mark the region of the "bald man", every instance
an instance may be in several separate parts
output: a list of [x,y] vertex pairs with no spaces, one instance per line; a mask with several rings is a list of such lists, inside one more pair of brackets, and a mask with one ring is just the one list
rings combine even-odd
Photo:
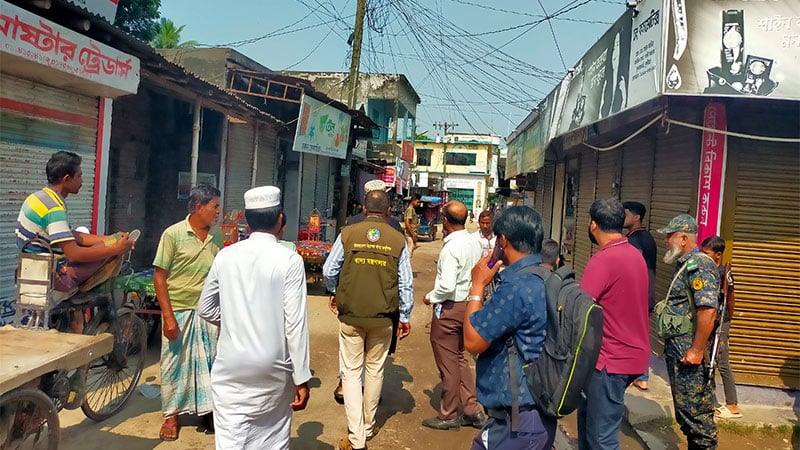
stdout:
[[[433,305],[430,339],[435,359],[442,382],[442,396],[437,416],[423,421],[423,426],[442,430],[457,429],[461,426],[471,426],[481,428],[486,421],[486,417],[476,399],[476,387],[470,366],[464,354],[463,325],[471,278],[471,270],[482,256],[482,248],[479,240],[464,229],[468,213],[465,205],[457,201],[451,201],[445,205],[443,214],[444,244],[439,257],[434,289],[425,296],[424,303]],[[459,416],[459,406],[463,407],[463,416]]]

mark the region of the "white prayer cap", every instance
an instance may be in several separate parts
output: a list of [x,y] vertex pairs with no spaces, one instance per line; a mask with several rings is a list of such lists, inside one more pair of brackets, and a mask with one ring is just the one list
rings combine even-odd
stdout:
[[280,198],[281,196],[280,189],[274,186],[261,186],[247,190],[244,194],[245,209],[250,210],[260,209],[278,206],[280,205]]
[[387,191],[390,187],[382,180],[378,179],[374,179],[369,181],[364,184],[364,188],[365,192],[369,192],[379,190]]

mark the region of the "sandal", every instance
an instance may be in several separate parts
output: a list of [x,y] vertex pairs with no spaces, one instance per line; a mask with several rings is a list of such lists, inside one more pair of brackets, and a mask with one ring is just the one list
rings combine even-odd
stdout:
[[648,389],[648,381],[640,380],[636,380],[632,383],[634,387],[635,387],[641,391],[647,391]]
[[174,441],[178,439],[180,427],[177,417],[170,417],[165,420],[161,427],[159,435],[160,439],[164,441]]
[[714,413],[715,417],[724,419],[728,419],[739,418],[743,417],[741,412],[734,413],[724,405],[715,409]]

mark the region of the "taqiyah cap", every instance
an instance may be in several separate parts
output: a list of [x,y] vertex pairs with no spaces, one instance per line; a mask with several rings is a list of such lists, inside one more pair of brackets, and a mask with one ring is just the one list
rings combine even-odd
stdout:
[[364,188],[365,192],[368,192],[380,190],[387,191],[390,187],[382,180],[378,179],[374,179],[369,181],[364,184]]
[[657,230],[660,234],[668,234],[676,232],[681,232],[695,234],[698,230],[698,225],[695,219],[691,216],[687,214],[680,214],[669,221],[669,223],[664,227]]
[[245,209],[252,210],[261,209],[278,206],[280,205],[281,194],[280,189],[274,186],[262,186],[250,189],[244,193]]

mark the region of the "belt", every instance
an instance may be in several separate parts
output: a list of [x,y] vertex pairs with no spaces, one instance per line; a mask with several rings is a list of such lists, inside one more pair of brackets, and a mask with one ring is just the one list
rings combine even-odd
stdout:
[[[487,415],[494,418],[499,419],[506,419],[510,417],[511,413],[511,407],[504,407],[502,408],[487,408]],[[531,411],[536,409],[535,405],[520,405],[519,410],[523,412]]]

